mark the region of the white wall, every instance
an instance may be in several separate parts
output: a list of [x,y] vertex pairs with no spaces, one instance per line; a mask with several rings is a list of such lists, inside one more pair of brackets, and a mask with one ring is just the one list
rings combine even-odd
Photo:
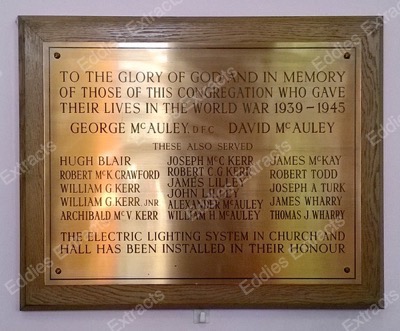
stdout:
[[[0,141],[0,172],[6,169],[13,169],[18,161],[19,146],[18,137],[19,126],[18,105],[18,40],[16,20],[18,15],[121,15],[138,16],[150,14],[163,0],[132,1],[128,0],[111,1],[101,0],[35,0],[0,0]],[[392,15],[399,14],[385,25],[384,38],[384,57],[385,65],[384,94],[385,124],[392,116],[399,117],[400,105],[400,67],[399,63],[400,45],[399,38],[400,24],[400,0],[281,0],[277,1],[267,0],[179,0],[180,4],[167,13],[168,16],[252,16],[335,15],[380,15],[394,6],[399,8],[391,11]],[[345,330],[341,323],[347,319],[356,319],[364,324],[358,324],[354,321],[350,330],[381,330],[398,330],[400,323],[400,299],[369,319],[352,310],[211,310],[211,323],[206,325],[194,325],[192,311],[148,311],[123,330],[151,330],[155,329],[172,330],[320,330],[328,331]],[[17,180],[7,185],[0,181],[0,330],[92,330],[110,330],[106,322],[114,318],[123,318],[123,311],[39,312],[19,312],[19,294],[10,295],[4,284],[11,279],[15,279],[19,272],[19,189]],[[400,200],[400,155],[398,146],[400,142],[400,130],[396,130],[385,138],[385,293],[395,291],[400,295],[400,261],[399,257],[400,247]]]

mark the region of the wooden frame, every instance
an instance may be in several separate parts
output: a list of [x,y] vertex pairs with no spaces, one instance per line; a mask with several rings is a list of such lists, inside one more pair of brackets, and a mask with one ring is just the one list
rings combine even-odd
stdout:
[[[140,18],[122,17],[19,17],[20,77],[20,158],[22,162],[42,148],[44,144],[43,55],[43,42],[180,42],[205,43],[220,39],[233,43],[288,42],[344,42],[359,39],[361,52],[361,106],[362,110],[361,129],[361,197],[362,279],[361,284],[341,285],[301,285],[267,284],[262,286],[250,296],[244,296],[238,285],[122,285],[44,286],[44,274],[39,272],[34,279],[21,288],[21,310],[100,309],[131,309],[148,297],[148,293],[160,290],[166,298],[153,308],[365,308],[377,303],[382,309],[383,285],[383,169],[382,161],[383,143],[376,135],[372,142],[370,132],[378,132],[382,125],[382,33],[382,20],[376,17],[291,17],[247,18],[160,18],[149,24],[140,24],[140,29],[132,33],[132,22],[140,22]],[[21,275],[25,274],[29,266],[37,266],[44,263],[44,166],[41,162],[21,175]]]

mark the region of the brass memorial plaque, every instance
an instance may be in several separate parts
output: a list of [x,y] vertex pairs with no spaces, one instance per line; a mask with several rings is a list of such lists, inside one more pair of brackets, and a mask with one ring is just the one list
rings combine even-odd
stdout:
[[151,300],[151,308],[185,309],[190,308],[367,308],[384,306],[383,243],[383,140],[389,128],[383,121],[383,28],[382,17],[195,17],[160,17],[145,21],[143,17],[65,17],[19,16],[20,104],[20,131],[21,265],[19,282],[6,284],[7,290],[20,291],[21,310],[73,309],[128,309],[134,312]]
[[246,280],[259,276],[271,283],[302,284],[359,284],[361,280],[361,163],[360,50],[354,45],[328,65],[322,59],[341,47],[338,43],[303,43],[283,42],[242,48],[235,45],[208,47],[187,43],[136,43],[44,42],[44,70],[45,142],[55,147],[45,163],[45,254],[53,263],[46,273],[46,285],[132,284],[238,284],[246,291]]

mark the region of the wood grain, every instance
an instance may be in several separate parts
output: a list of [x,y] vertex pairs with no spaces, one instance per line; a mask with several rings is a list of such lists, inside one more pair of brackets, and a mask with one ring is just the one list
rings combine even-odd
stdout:
[[[140,25],[141,17],[37,17],[24,16],[19,18],[20,82],[20,157],[22,161],[37,151],[44,144],[43,65],[43,42],[97,41],[106,42],[190,42],[199,45],[238,45],[242,47],[262,45],[268,42],[343,42],[355,35],[359,36],[362,59],[361,97],[362,113],[361,125],[362,175],[361,205],[362,215],[362,283],[358,285],[277,285],[265,284],[246,297],[237,285],[124,285],[102,286],[45,286],[43,274],[21,289],[21,310],[92,309],[131,309],[150,294],[160,289],[166,298],[153,308],[365,308],[379,301],[383,294],[383,165],[383,142],[372,146],[365,136],[373,130],[377,131],[382,123],[382,40],[383,28],[379,27],[368,36],[360,26],[368,20],[375,21],[375,17],[315,17],[221,18],[157,18],[148,25]],[[44,166],[40,163],[21,176],[21,274],[25,273],[28,266],[42,263],[44,258]]]

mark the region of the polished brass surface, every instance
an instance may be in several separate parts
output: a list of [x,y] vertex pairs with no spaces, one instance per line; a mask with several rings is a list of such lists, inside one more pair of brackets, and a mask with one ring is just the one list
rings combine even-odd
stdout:
[[47,43],[44,50],[45,63],[44,82],[46,142],[54,144],[55,149],[46,159],[45,249],[53,264],[46,276],[46,284],[149,284],[240,283],[245,279],[262,278],[272,283],[309,284],[335,283],[346,284],[360,283],[361,226],[360,221],[360,62],[357,48],[343,50],[338,43],[278,43],[250,48],[235,48],[231,45],[212,48],[199,45],[162,43],[158,44]]

